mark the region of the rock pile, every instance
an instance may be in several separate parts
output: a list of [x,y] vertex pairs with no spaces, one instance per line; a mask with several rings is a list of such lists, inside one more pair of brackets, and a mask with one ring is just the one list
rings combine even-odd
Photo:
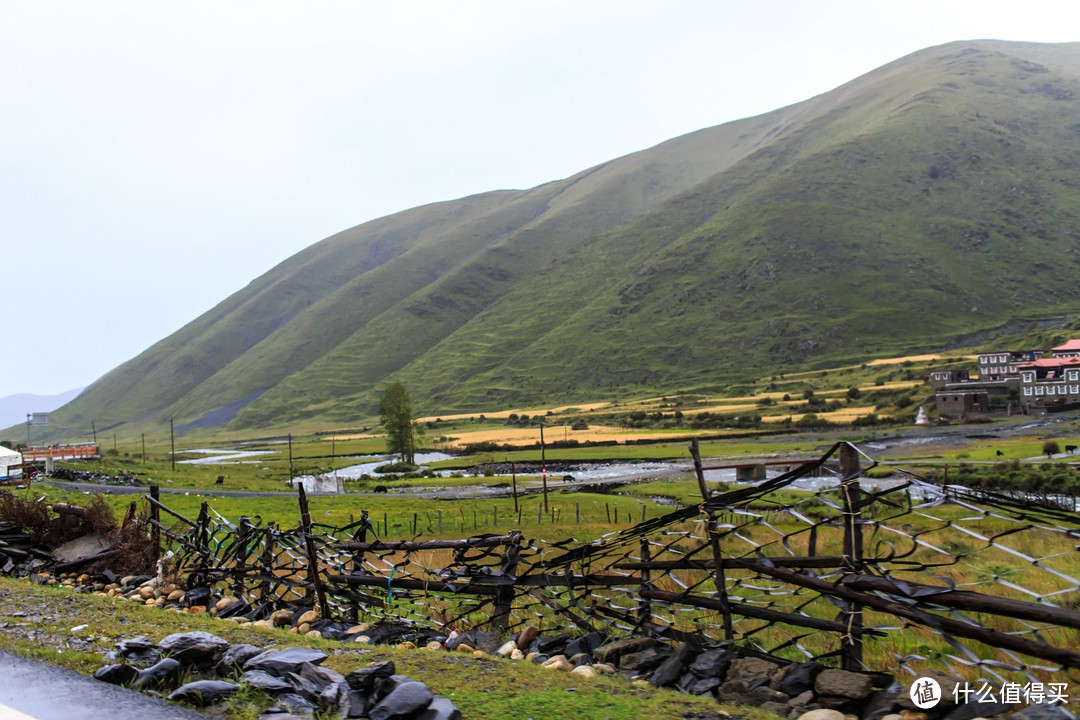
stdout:
[[[461,712],[447,699],[433,694],[425,684],[397,672],[393,661],[377,663],[343,675],[320,664],[329,656],[320,650],[300,647],[266,650],[247,644],[234,645],[206,631],[171,634],[155,644],[142,636],[121,641],[103,658],[107,663],[93,675],[100,680],[141,690],[168,691],[168,700],[187,702],[199,706],[212,705],[237,693],[244,685],[272,695],[277,703],[262,716],[270,720],[286,720],[290,716],[312,716],[382,720],[461,720]],[[198,678],[176,687],[182,675]]]

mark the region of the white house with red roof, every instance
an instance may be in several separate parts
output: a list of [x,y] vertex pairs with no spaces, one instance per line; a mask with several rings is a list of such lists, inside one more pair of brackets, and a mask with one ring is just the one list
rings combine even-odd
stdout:
[[1080,403],[1080,340],[1071,340],[1060,348],[1066,353],[1072,348],[1076,354],[1057,356],[1059,348],[1054,348],[1055,358],[1043,358],[1017,366],[1021,382],[1021,400],[1029,408],[1062,408]]
[[1052,348],[1052,352],[1055,358],[1076,357],[1080,357],[1080,339],[1070,339],[1064,344],[1060,346]]

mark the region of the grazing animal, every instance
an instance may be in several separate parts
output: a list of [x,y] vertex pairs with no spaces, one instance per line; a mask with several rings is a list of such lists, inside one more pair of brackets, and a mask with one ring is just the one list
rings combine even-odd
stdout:
[[1065,451],[1070,454],[1074,453],[1078,448],[1078,446],[1074,445],[1065,445]]
[[226,477],[222,475],[218,475],[215,484],[218,485],[223,485],[224,477]]
[[1001,450],[997,450],[995,455],[1000,457],[1005,455],[1004,454]]
[[567,474],[562,477],[562,482],[566,483],[570,483],[574,482],[575,479],[573,475],[571,475]]
[[377,485],[374,489],[375,494],[376,493],[387,493],[388,491],[388,487],[384,485]]

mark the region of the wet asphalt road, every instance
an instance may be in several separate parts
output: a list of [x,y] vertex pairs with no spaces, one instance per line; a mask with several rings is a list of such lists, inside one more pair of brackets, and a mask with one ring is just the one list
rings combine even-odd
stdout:
[[64,668],[0,651],[0,719],[21,718],[20,714],[39,720],[88,720],[106,717],[113,720],[206,720],[207,716],[134,691],[105,683]]

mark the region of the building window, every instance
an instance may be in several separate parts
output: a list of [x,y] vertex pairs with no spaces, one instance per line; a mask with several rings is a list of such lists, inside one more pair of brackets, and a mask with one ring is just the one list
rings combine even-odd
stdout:
[[1028,387],[1023,388],[1024,395],[1029,396],[1033,395],[1032,394],[1032,388]]

